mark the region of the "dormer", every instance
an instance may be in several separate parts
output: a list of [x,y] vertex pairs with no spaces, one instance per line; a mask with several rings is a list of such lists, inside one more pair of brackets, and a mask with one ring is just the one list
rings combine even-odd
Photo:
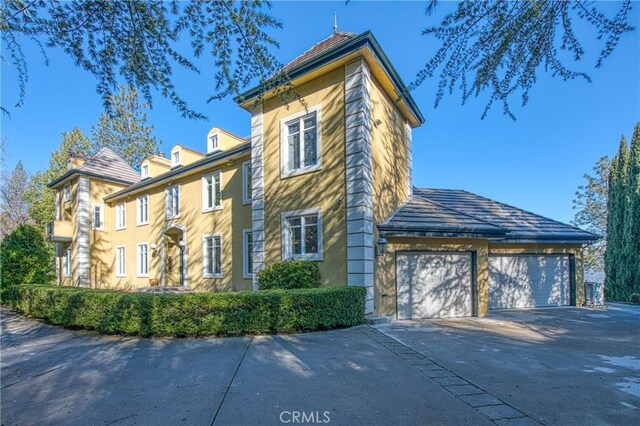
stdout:
[[170,170],[171,168],[171,164],[170,160],[161,156],[153,155],[148,157],[142,162],[141,167],[140,175],[142,180],[155,177]]
[[174,145],[171,151],[170,159],[171,169],[180,166],[184,166],[199,160],[206,156],[194,150],[188,148],[181,145]]
[[207,133],[207,154],[211,154],[231,149],[247,142],[242,138],[237,136],[218,127],[214,127]]

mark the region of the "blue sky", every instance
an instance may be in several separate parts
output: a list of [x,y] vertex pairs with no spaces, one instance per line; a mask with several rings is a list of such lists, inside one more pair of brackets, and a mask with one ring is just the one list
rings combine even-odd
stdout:
[[[495,108],[484,121],[480,119],[487,97],[476,98],[462,107],[459,93],[446,97],[436,110],[433,106],[437,80],[428,81],[413,92],[413,96],[426,117],[426,123],[414,132],[414,185],[421,187],[466,189],[565,222],[573,219],[572,198],[577,187],[599,157],[615,153],[621,134],[629,136],[640,117],[640,38],[638,30],[624,36],[618,48],[599,71],[594,69],[595,57],[601,47],[590,32],[581,38],[589,54],[573,68],[591,73],[592,83],[579,80],[564,82],[543,73],[530,93],[530,103],[522,109],[514,97],[513,107],[518,119],[514,122]],[[2,136],[7,143],[6,167],[11,168],[21,159],[30,172],[47,167],[48,153],[59,146],[61,132],[77,127],[89,134],[102,109],[101,100],[95,92],[95,79],[79,69],[60,51],[49,51],[50,66],[45,66],[36,46],[24,43],[29,65],[29,80],[24,107],[12,110],[12,119],[2,116]],[[421,35],[421,30],[436,21],[423,15],[425,2],[274,2],[272,13],[283,22],[284,28],[273,33],[280,40],[279,60],[287,62],[332,32],[333,12],[337,12],[340,30],[356,32],[372,31],[404,80],[409,83],[437,45],[435,40]],[[199,63],[202,73],[198,76],[185,71],[177,71],[174,77],[177,87],[193,108],[203,112],[210,118],[207,122],[182,119],[170,103],[159,96],[155,98],[154,109],[147,115],[166,153],[175,142],[205,151],[206,133],[210,127],[217,125],[240,135],[249,135],[249,115],[228,99],[207,104],[206,99],[214,92],[213,67],[204,57]],[[2,105],[10,107],[17,98],[15,70],[2,64]],[[640,4],[636,2],[632,15],[633,24],[640,27]],[[441,11],[450,10],[454,4],[440,4]],[[616,4],[600,4],[608,10],[615,10]]]

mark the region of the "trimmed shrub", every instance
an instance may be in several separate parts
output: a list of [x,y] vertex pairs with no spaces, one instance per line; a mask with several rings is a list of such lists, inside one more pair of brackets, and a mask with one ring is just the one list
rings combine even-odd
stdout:
[[22,224],[4,238],[0,246],[0,288],[5,288],[16,283],[25,284],[49,284],[55,279],[54,271],[53,254],[51,249],[47,244],[40,230],[30,225]]
[[4,302],[16,310],[29,316],[41,319],[49,323],[66,327],[95,330],[104,333],[131,334],[147,336],[195,336],[285,333],[320,330],[352,326],[364,321],[365,289],[360,287],[340,287],[292,290],[275,290],[255,292],[168,294],[133,293],[52,286],[23,285],[10,287],[5,294]]
[[630,297],[630,302],[634,304],[640,304],[640,293],[632,293]]
[[261,290],[284,289],[286,290],[291,289],[316,288],[320,286],[320,274],[317,262],[301,260],[290,260],[282,262],[278,262],[270,265],[261,270],[257,273],[257,277],[259,284]]

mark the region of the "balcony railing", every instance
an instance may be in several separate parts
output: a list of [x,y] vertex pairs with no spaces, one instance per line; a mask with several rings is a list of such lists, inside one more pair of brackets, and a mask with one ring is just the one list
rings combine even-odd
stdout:
[[57,242],[68,242],[72,240],[73,234],[71,223],[70,221],[61,221],[57,220],[48,224],[47,225],[47,231],[46,236],[48,241]]

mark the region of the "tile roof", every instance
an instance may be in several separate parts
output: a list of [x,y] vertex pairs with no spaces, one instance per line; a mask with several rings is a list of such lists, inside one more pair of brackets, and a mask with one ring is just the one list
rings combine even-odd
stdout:
[[96,175],[101,175],[107,178],[112,178],[117,180],[135,183],[140,181],[140,175],[136,171],[111,149],[107,147],[102,147],[97,153],[92,156],[83,164],[76,169],[80,172],[87,172]]
[[327,38],[317,43],[305,52],[288,63],[283,69],[285,71],[303,63],[316,57],[334,47],[355,37],[356,34],[348,32],[343,32],[337,31]]
[[[487,198],[462,190],[416,188],[412,197],[385,222],[379,226],[381,231],[405,232],[410,227],[414,227],[413,231],[425,230],[439,233],[438,226],[450,233],[467,234],[471,231],[488,235],[487,229],[478,226],[478,222],[503,230],[503,240],[538,241],[588,242],[596,240],[598,236],[584,230]],[[423,203],[414,199],[427,201]],[[434,208],[434,204],[440,208]]]
[[417,196],[412,196],[387,220],[378,226],[381,231],[388,230],[410,232],[421,235],[436,234],[440,236],[464,234],[470,236],[504,236],[505,230],[497,226],[448,208],[437,203]]

